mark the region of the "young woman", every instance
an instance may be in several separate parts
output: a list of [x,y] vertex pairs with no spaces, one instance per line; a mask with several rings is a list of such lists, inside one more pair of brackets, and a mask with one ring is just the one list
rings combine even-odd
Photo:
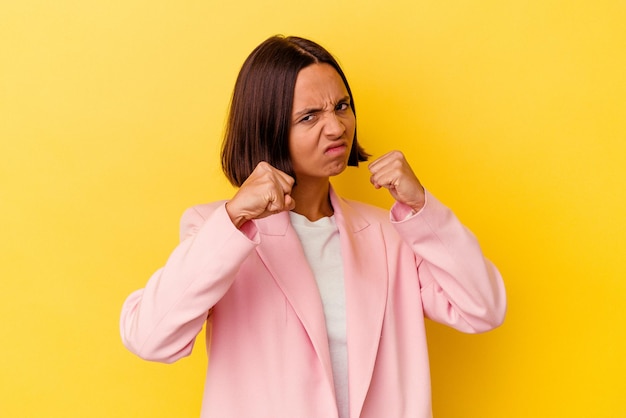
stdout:
[[298,37],[272,37],[257,47],[245,61],[235,86],[222,155],[224,173],[238,189],[231,199],[193,207],[184,213],[181,224],[181,242],[164,266],[153,275],[144,288],[129,295],[121,314],[121,337],[127,348],[144,359],[171,363],[189,354],[205,322],[209,360],[201,417],[238,418],[260,417],[277,418],[424,418],[431,417],[430,381],[424,316],[466,332],[484,332],[502,324],[507,302],[500,273],[483,255],[475,238],[442,203],[425,190],[400,151],[391,151],[369,164],[372,187],[387,189],[396,201],[390,212],[337,196],[328,179],[369,158],[357,141],[354,100],[345,75],[334,58],[318,44]]

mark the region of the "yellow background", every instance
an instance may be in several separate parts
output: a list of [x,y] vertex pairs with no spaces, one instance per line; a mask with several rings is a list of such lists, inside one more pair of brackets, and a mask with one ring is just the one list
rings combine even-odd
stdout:
[[[192,356],[173,365],[149,364],[122,348],[118,330],[119,311],[124,298],[162,265],[177,241],[179,215],[189,205],[229,197],[233,193],[218,168],[218,153],[229,97],[239,67],[252,48],[273,33],[296,34],[319,41],[338,56],[353,86],[362,145],[376,156],[394,148],[402,149],[425,185],[454,211],[478,236],[488,256],[499,266],[506,280],[510,307],[504,327],[475,337],[429,323],[435,417],[440,418],[502,418],[531,417],[626,418],[626,366],[626,4],[623,0],[439,1],[276,1],[0,0],[0,416],[7,417],[197,417],[206,363],[202,342]],[[334,182],[342,194],[389,207],[390,198],[369,186],[365,167],[348,171]]]

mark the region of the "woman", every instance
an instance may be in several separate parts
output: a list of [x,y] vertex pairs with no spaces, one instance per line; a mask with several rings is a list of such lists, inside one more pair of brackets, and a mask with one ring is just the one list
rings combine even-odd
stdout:
[[369,164],[373,187],[388,189],[396,201],[390,212],[338,197],[328,179],[369,157],[357,142],[354,101],[346,78],[335,59],[319,45],[300,37],[272,37],[257,47],[245,61],[235,86],[222,155],[223,171],[238,189],[232,199],[189,208],[181,220],[181,242],[164,266],[151,277],[145,288],[132,293],[124,304],[121,319],[122,342],[141,358],[170,363],[190,354],[194,341],[206,321],[209,362],[201,417],[333,418],[431,417],[430,382],[424,316],[466,332],[484,332],[502,324],[506,307],[504,287],[497,269],[485,259],[475,238],[446,207],[425,191],[401,152],[392,151]]

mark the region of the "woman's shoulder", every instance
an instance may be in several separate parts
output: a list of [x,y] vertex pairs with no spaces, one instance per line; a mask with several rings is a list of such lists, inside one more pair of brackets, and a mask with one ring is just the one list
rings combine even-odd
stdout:
[[340,197],[345,206],[355,213],[368,220],[368,221],[387,222],[389,221],[389,211],[378,206],[365,202],[358,200],[349,199]]
[[184,211],[180,220],[180,237],[181,241],[190,236],[195,234],[200,226],[214,213],[224,207],[225,199],[220,201],[216,201],[209,203],[195,205],[188,208]]
[[210,216],[214,212],[225,204],[226,200],[219,200],[217,201],[195,205],[188,208],[183,212],[182,219],[191,218],[200,218],[204,220]]

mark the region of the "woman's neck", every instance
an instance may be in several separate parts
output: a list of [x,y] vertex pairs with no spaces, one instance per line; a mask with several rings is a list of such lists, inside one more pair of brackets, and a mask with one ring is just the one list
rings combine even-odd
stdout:
[[334,212],[330,200],[329,192],[330,186],[328,179],[322,181],[300,181],[292,188],[291,196],[295,201],[295,205],[294,212],[304,216],[312,222],[324,217],[332,216]]

